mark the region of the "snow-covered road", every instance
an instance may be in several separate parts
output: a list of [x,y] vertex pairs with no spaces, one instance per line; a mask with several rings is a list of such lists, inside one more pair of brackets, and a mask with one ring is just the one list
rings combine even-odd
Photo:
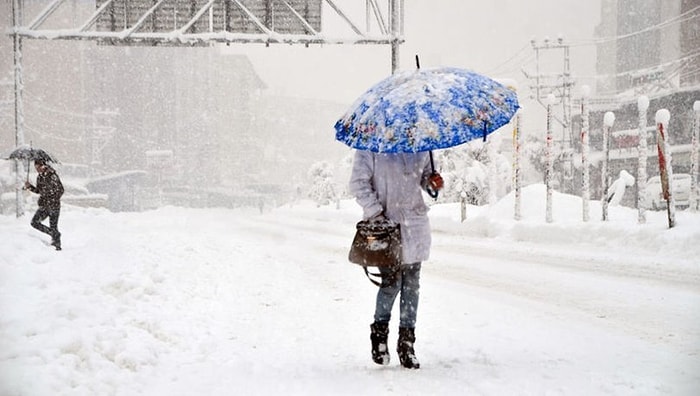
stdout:
[[[542,235],[543,243],[513,237],[524,230],[505,230],[488,237],[498,226],[482,229],[483,218],[461,224],[453,220],[454,208],[436,207],[430,212],[435,232],[433,256],[424,264],[416,348],[423,367],[417,371],[400,369],[396,357],[389,367],[374,366],[369,355],[369,330],[376,288],[365,279],[362,270],[346,261],[347,249],[360,208],[345,200],[339,209],[301,203],[264,212],[241,210],[164,208],[153,212],[119,214],[68,207],[62,215],[65,250],[52,252],[23,218],[0,217],[0,395],[64,395],[395,394],[530,394],[695,395],[700,388],[700,271],[692,262],[697,246],[671,257],[665,266],[654,247],[640,251],[648,232],[628,244],[633,250],[616,249],[622,242],[591,248],[591,244],[556,240],[547,226],[533,225],[531,230]],[[592,231],[564,225],[570,232],[584,235]],[[697,227],[682,230],[692,242]],[[392,324],[390,342],[395,344],[397,323]],[[680,224],[697,221],[698,217],[680,217]]]
[[521,246],[517,250],[495,243],[485,248],[483,241],[460,240],[455,242],[437,244],[431,267],[426,270],[426,276],[433,276],[461,283],[465,287],[476,287],[516,300],[520,299],[538,305],[542,311],[558,316],[571,316],[612,332],[622,332],[632,337],[674,348],[681,353],[698,347],[700,338],[700,297],[697,273],[682,269],[657,267],[653,270],[619,261],[604,261],[599,255],[571,254],[539,251]]

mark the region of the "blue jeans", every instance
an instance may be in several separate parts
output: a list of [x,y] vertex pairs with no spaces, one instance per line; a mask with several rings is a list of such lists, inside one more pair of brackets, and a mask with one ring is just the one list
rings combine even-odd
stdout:
[[400,322],[398,326],[408,328],[415,328],[419,298],[419,287],[421,263],[417,263],[402,265],[396,280],[393,284],[380,287],[377,294],[375,312],[374,317],[375,323],[389,323],[392,310],[396,298],[400,293]]

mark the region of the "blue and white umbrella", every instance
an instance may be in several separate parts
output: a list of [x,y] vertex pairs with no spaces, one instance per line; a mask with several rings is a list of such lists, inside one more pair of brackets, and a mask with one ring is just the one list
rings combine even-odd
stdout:
[[427,151],[455,146],[473,140],[482,138],[509,122],[519,108],[515,91],[490,78],[467,70],[456,68],[436,68],[399,72],[378,83],[357,99],[350,109],[335,125],[336,139],[355,149],[386,153],[406,153]]

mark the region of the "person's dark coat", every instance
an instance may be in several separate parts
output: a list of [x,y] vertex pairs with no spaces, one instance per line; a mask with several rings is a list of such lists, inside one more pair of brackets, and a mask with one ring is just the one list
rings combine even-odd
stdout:
[[46,171],[38,173],[36,187],[31,185],[27,188],[33,192],[39,194],[38,206],[54,210],[60,209],[60,199],[63,194],[64,189],[61,181],[55,170],[47,166]]

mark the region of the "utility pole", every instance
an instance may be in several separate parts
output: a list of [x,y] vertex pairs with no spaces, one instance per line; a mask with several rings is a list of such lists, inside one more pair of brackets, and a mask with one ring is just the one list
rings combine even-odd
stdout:
[[[570,45],[564,42],[563,38],[559,37],[555,43],[546,38],[540,43],[531,39],[531,45],[535,52],[536,64],[535,74],[531,74],[523,70],[524,75],[532,81],[530,87],[535,93],[534,97],[546,110],[549,106],[547,98],[552,93],[561,106],[561,118],[553,113],[552,119],[562,126],[562,135],[561,140],[557,141],[563,166],[564,191],[573,191],[573,146],[574,138],[572,124],[572,89],[575,83],[571,75],[570,58]],[[563,58],[563,68],[561,72],[545,73],[541,71],[541,58],[546,52],[551,54],[551,51],[561,51]]]
[[98,168],[101,168],[103,164],[102,157],[102,152],[104,148],[114,135],[116,128],[114,125],[116,118],[119,114],[118,110],[106,110],[98,109],[93,112],[93,124],[92,133],[90,138],[91,146],[91,153],[90,171],[92,176],[96,176]]
[[[23,85],[21,57],[22,38],[17,32],[22,23],[22,0],[12,0],[13,34],[14,74],[15,132],[15,146],[18,147],[24,144],[24,132],[23,128],[24,122],[22,95]],[[16,190],[16,216],[21,217],[24,213],[24,206],[22,188],[24,183],[20,174],[20,160],[15,158]]]
[[[392,74],[395,73],[399,66],[399,54],[400,38],[403,32],[403,27],[401,24],[402,19],[399,18],[399,13],[403,11],[403,4],[399,5],[399,0],[391,0],[390,3],[391,29],[391,34],[392,38],[391,45],[391,60]],[[400,1],[403,3],[403,0]]]

